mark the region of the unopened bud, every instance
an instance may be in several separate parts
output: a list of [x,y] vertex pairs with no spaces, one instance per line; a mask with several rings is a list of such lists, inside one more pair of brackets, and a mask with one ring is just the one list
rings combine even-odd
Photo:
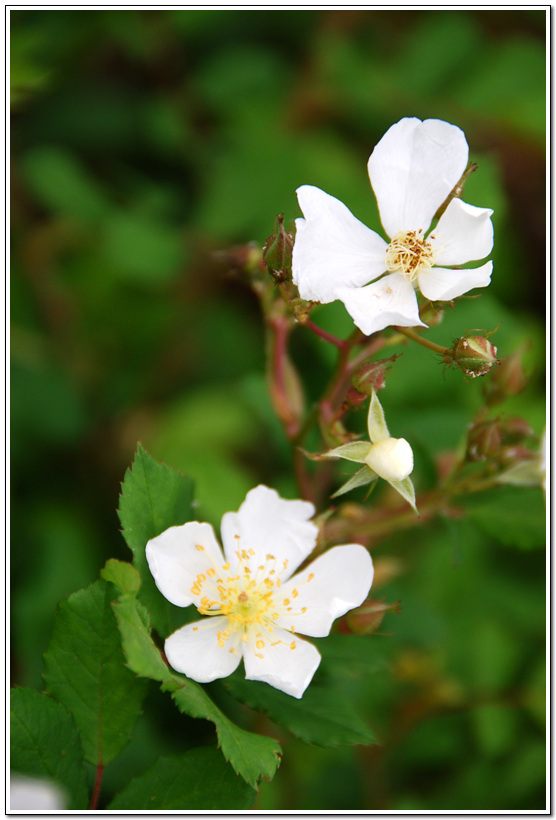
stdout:
[[519,417],[511,417],[501,419],[499,425],[504,444],[520,444],[525,440],[534,437],[534,431],[528,423],[523,419]]
[[413,455],[411,447],[405,439],[398,439],[391,437],[372,444],[365,460],[366,464],[379,476],[387,481],[400,481],[408,477],[413,469]]
[[507,397],[519,394],[524,390],[528,382],[528,378],[525,373],[523,365],[523,359],[524,347],[506,358],[500,361],[500,365],[494,373],[488,383],[486,396],[489,404],[495,404],[504,401]]
[[500,450],[502,438],[497,418],[476,424],[471,427],[468,433],[467,450],[468,458],[472,461],[480,461],[497,456]]
[[276,281],[280,282],[291,278],[293,236],[284,229],[284,214],[282,213],[276,217],[272,234],[268,238],[263,248],[263,257],[269,271]]
[[347,629],[351,633],[361,635],[369,635],[375,633],[380,627],[386,613],[390,611],[400,613],[400,600],[390,604],[383,601],[373,600],[368,600],[361,606],[347,613],[345,620]]
[[466,336],[456,339],[452,348],[444,354],[444,363],[449,364],[455,363],[467,376],[474,378],[482,376],[489,372],[493,366],[500,364],[496,357],[497,349],[485,336],[466,335]]
[[401,354],[396,354],[388,358],[375,361],[368,360],[361,365],[353,375],[352,380],[353,385],[357,391],[367,396],[381,389],[385,386],[385,380],[387,375],[391,369],[394,362]]

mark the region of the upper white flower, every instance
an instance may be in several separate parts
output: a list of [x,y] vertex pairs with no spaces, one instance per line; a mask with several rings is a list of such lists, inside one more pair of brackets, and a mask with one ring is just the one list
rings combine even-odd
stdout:
[[390,242],[386,241],[355,218],[344,204],[316,187],[305,185],[296,190],[304,218],[297,219],[292,265],[293,280],[304,299],[326,303],[339,299],[343,302],[358,328],[368,335],[392,325],[411,326],[421,325],[415,291],[416,287],[429,300],[451,300],[474,288],[489,285],[492,269],[491,261],[470,270],[448,268],[486,257],[493,247],[493,230],[490,209],[474,207],[454,197],[431,231],[434,216],[460,179],[468,163],[468,146],[463,132],[456,126],[434,119],[404,118],[389,129],[376,146],[368,162],[368,174],[376,196],[382,224]]
[[145,553],[158,590],[174,605],[184,607],[194,604],[200,613],[212,617],[189,623],[172,634],[165,642],[165,652],[171,666],[196,681],[205,683],[230,675],[243,659],[247,678],[263,681],[297,698],[302,696],[320,662],[320,654],[314,646],[298,637],[297,633],[315,637],[328,636],[334,620],[362,603],[368,594],[373,578],[373,567],[369,552],[359,544],[338,546],[321,555],[308,567],[293,577],[293,573],[315,547],[318,529],[310,520],[315,511],[311,503],[300,500],[283,500],[276,491],[260,485],[248,493],[238,512],[225,513],[221,525],[223,552],[217,542],[212,527],[206,523],[192,522],[172,527],[148,542]]

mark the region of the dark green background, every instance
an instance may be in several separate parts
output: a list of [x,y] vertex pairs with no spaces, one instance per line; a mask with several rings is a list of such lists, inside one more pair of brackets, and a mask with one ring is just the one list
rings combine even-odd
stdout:
[[[493,283],[480,299],[463,301],[430,336],[444,344],[472,328],[499,329],[493,340],[504,357],[529,340],[527,363],[533,375],[529,391],[512,401],[509,412],[526,417],[539,434],[544,426],[543,377],[545,282],[545,11],[197,10],[11,11],[12,150],[11,378],[13,682],[40,688],[42,664],[58,599],[95,579],[107,556],[129,559],[116,519],[119,486],[139,439],[153,455],[192,475],[198,485],[199,516],[217,524],[222,513],[237,508],[247,490],[262,480],[294,498],[289,451],[265,392],[263,331],[254,297],[234,279],[221,251],[269,236],[276,213],[299,216],[294,189],[312,183],[343,200],[362,221],[380,228],[366,173],[367,157],[386,129],[403,116],[442,118],[463,128],[479,169],[466,186],[467,201],[494,209],[495,239]],[[263,787],[257,806],[263,809],[536,809],[544,807],[544,554],[499,540],[465,519],[432,524],[382,543],[376,554],[399,557],[405,573],[383,591],[388,600],[402,599],[402,614],[387,616],[375,651],[389,666],[369,680],[346,678],[346,685],[383,742],[372,749],[324,750],[281,737],[286,755],[275,781]],[[398,360],[382,397],[392,433],[406,436],[425,457],[457,445],[480,398],[480,386],[438,366],[433,354],[411,348]],[[159,755],[197,742],[175,734],[175,721],[153,695],[126,757],[106,770],[107,789],[118,789]],[[311,397],[323,389],[334,358],[324,345],[298,331],[295,351]],[[313,314],[328,329],[345,336],[352,325],[340,304]]]

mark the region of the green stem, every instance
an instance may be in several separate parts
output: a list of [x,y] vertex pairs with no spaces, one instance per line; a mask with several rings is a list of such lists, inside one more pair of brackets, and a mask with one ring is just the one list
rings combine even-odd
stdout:
[[426,347],[444,356],[450,354],[450,349],[434,343],[429,340],[422,337],[417,333],[409,328],[400,326],[395,326],[395,330],[401,334],[425,347]]

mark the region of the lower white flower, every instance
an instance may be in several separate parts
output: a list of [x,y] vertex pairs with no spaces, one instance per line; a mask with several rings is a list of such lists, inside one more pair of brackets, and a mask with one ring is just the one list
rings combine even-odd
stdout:
[[368,551],[358,543],[333,547],[293,577],[295,571],[315,547],[318,529],[310,520],[315,511],[311,503],[299,500],[284,500],[273,490],[261,485],[248,493],[238,512],[224,514],[221,526],[223,553],[209,524],[194,522],[172,527],[148,542],[146,552],[149,567],[159,590],[174,605],[184,607],[194,604],[201,614],[210,617],[187,624],[166,639],[165,652],[171,666],[194,680],[204,683],[230,675],[243,659],[247,679],[263,681],[297,698],[301,697],[320,663],[320,654],[312,644],[298,637],[299,633],[313,637],[328,636],[334,620],[362,603],[368,595],[373,580],[373,565]]
[[387,241],[358,220],[343,203],[314,186],[304,185],[296,191],[304,218],[297,220],[292,262],[292,276],[302,298],[323,303],[341,300],[359,328],[368,336],[391,325],[410,326],[422,325],[415,293],[417,288],[429,300],[449,301],[476,287],[484,287],[490,283],[492,263],[488,262],[478,267],[462,269],[461,265],[484,258],[491,252],[493,244],[492,210],[473,206],[453,198],[433,228],[434,217],[461,178],[467,166],[468,148],[464,133],[457,127],[435,119],[404,118],[390,128],[376,146],[368,162],[368,173],[376,198]]

